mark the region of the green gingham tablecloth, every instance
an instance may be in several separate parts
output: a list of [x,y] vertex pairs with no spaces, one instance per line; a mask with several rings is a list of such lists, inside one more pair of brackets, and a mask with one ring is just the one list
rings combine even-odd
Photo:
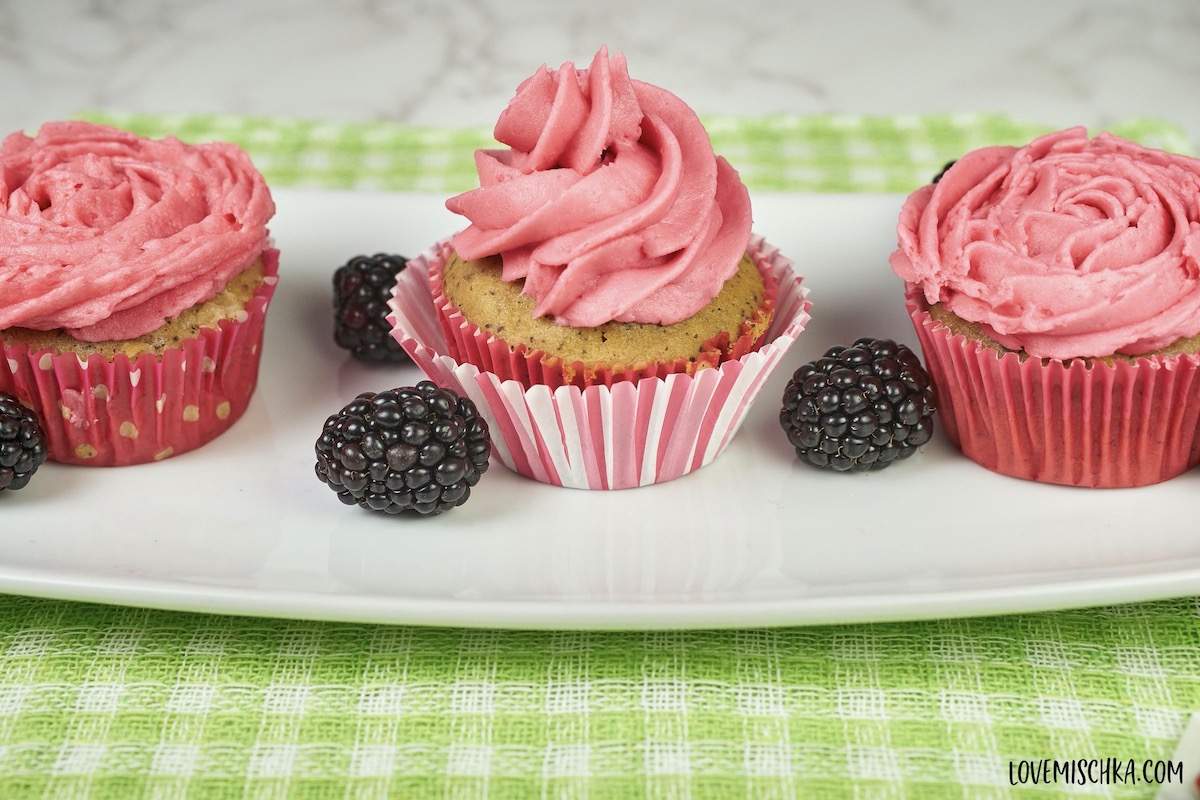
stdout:
[[[1019,144],[1050,130],[1047,126],[1018,122],[997,114],[961,114],[955,115],[878,117],[855,115],[783,116],[756,118],[705,117],[704,121],[716,150],[734,164],[750,189],[780,191],[855,192],[907,192],[927,181],[946,161],[974,147],[1000,143]],[[88,118],[151,136],[173,135],[191,141],[220,139],[239,143],[247,149],[271,185],[305,185],[332,188],[360,188],[447,193],[464,191],[478,185],[472,156],[475,148],[496,146],[489,128],[455,129],[413,127],[387,122],[331,122],[218,115],[146,116],[91,113]],[[1130,120],[1107,126],[1110,131],[1147,144],[1179,152],[1191,152],[1187,135],[1175,126],[1155,120]]]
[[[1140,785],[1009,787],[1009,762],[1018,759],[1167,759],[1200,699],[1200,600],[1191,599],[1090,610],[985,619],[801,629],[619,634],[441,630],[213,617],[0,596],[0,798],[528,798],[726,798],[755,797],[970,798],[1087,796],[1152,797],[1156,787]],[[978,115],[930,117],[822,117],[708,121],[714,141],[756,189],[840,191],[907,190],[969,146],[1026,140],[1045,128]],[[385,123],[339,124],[210,116],[162,117],[91,115],[145,134],[234,140],[246,146],[272,183],[450,192],[472,184],[471,149],[487,142],[486,132],[421,130]],[[1182,132],[1162,123],[1134,122],[1110,129],[1175,150],[1190,149]]]

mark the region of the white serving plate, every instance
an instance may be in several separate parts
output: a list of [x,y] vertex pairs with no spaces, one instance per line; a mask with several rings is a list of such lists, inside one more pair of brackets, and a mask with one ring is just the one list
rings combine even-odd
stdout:
[[911,461],[871,475],[829,475],[798,464],[777,425],[777,402],[790,371],[832,344],[878,334],[913,342],[899,285],[887,266],[899,196],[755,196],[755,228],[793,257],[812,288],[815,320],[766,389],[734,444],[713,465],[671,484],[613,493],[561,489],[530,482],[495,464],[466,506],[436,519],[396,519],[345,507],[313,475],[312,445],[326,416],[359,392],[418,381],[415,368],[369,368],[350,361],[331,341],[330,275],[351,254],[386,250],[415,254],[457,226],[435,195],[279,191],[274,233],[283,252],[280,287],[270,315],[261,386],[248,414],[228,434],[205,448],[159,464],[107,470],[46,465],[27,490],[0,498],[0,592],[195,611],[352,621],[525,628],[630,629],[725,627],[893,620],[1030,611],[1200,594],[1200,543],[1194,520],[1200,470],[1163,485],[1138,490],[1090,491],[1037,485],[997,476],[962,458],[940,437]]

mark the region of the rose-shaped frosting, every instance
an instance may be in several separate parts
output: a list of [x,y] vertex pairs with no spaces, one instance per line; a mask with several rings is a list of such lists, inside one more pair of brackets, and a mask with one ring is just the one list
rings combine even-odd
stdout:
[[1041,137],[1024,148],[988,147],[964,155],[936,185],[924,187],[907,198],[898,227],[899,247],[890,258],[894,271],[908,282],[920,285],[929,303],[941,302],[959,317],[984,325],[1003,345],[1040,357],[1061,359],[1146,354],[1200,333],[1200,161],[1143,147],[1105,133],[1089,140],[1085,129],[1075,128]]
[[0,328],[62,329],[82,341],[122,340],[151,332],[182,311],[212,298],[261,254],[268,242],[266,226],[275,209],[267,187],[243,151],[231,144],[186,145],[174,139],[148,140],[122,131],[81,122],[46,124],[34,138],[16,132],[0,143]]
[[735,170],[714,154],[708,135],[692,109],[666,90],[630,79],[624,58],[601,48],[586,71],[566,62],[555,73],[544,66],[522,84],[495,126],[495,138],[511,149],[476,152],[480,188],[449,199],[447,207],[473,223],[452,239],[455,250],[466,260],[501,255],[505,281],[524,280],[523,291],[536,300],[535,313],[575,327],[593,327],[611,321],[671,324],[692,316],[707,304],[734,273],[749,241],[751,216],[748,194]]

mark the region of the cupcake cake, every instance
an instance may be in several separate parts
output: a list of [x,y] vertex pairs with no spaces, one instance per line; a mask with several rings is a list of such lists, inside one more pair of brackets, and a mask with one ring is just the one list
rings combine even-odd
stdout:
[[41,417],[51,460],[106,467],[161,460],[202,445],[231,426],[245,410],[256,383],[266,309],[277,279],[278,253],[272,248],[266,226],[275,211],[269,190],[245,153],[232,144],[187,145],[174,139],[150,140],[110,128],[79,122],[45,124],[34,137],[13,133],[0,144],[0,390],[14,396]]
[[807,321],[807,298],[788,261],[752,233],[749,194],[734,168],[716,154],[695,111],[666,90],[630,78],[624,57],[601,48],[585,70],[569,62],[554,70],[543,67],[522,83],[497,122],[494,135],[506,148],[476,152],[480,187],[447,200],[447,208],[465,217],[469,226],[416,261],[400,277],[393,302],[398,340],[438,383],[464,389],[490,413],[499,456],[520,472],[548,482],[592,488],[621,488],[662,481],[707,463],[729,442],[766,374]]
[[938,182],[912,193],[901,213],[892,267],[907,284],[907,303],[937,388],[946,430],[966,455],[991,470],[1031,480],[1085,487],[1131,487],[1169,480],[1200,461],[1200,160],[1145,148],[1106,133],[1090,139],[1083,128],[1046,135],[1024,147],[989,147],[963,155]]
[[585,71],[568,62],[555,71],[543,67],[522,83],[496,124],[494,136],[509,149],[478,151],[475,159],[481,187],[448,200],[446,206],[472,223],[450,241],[453,252],[433,279],[447,327],[460,340],[464,323],[480,335],[505,342],[513,353],[524,356],[532,370],[516,374],[532,382],[587,384],[697,370],[741,355],[753,348],[771,323],[773,286],[746,253],[751,227],[750,197],[735,170],[714,152],[698,116],[681,100],[663,89],[630,79],[624,57],[601,48]]

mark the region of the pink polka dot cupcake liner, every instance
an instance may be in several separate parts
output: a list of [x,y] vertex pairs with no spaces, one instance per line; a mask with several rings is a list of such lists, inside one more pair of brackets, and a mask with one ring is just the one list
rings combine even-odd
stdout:
[[58,353],[0,341],[0,392],[9,393],[39,414],[46,434],[50,459],[60,463],[93,466],[124,466],[163,460],[202,446],[230,428],[244,413],[256,387],[267,311],[278,279],[279,252],[273,249],[263,252],[264,280],[236,320],[223,320],[217,328],[202,328],[199,334],[160,354],[145,353],[132,360],[123,354],[110,358],[97,354]]
[[759,347],[713,368],[582,387],[572,384],[530,386],[453,357],[434,298],[429,272],[440,268],[451,249],[444,241],[410,262],[398,278],[391,303],[393,335],[421,370],[435,383],[470,397],[491,429],[494,451],[505,466],[524,476],[547,484],[578,489],[617,490],[662,483],[684,476],[712,462],[729,446],[764,384],[810,320],[809,292],[787,258],[757,235],[751,239],[748,254],[777,285],[773,322]]
[[926,366],[938,392],[940,425],[965,455],[986,468],[1008,476],[1045,483],[1092,488],[1126,488],[1154,484],[1173,478],[1200,464],[1200,355],[1153,356],[1112,363],[1023,358],[1015,352],[1002,354],[974,340],[955,333],[932,318],[920,289],[909,285],[906,295],[907,306],[925,356]]

